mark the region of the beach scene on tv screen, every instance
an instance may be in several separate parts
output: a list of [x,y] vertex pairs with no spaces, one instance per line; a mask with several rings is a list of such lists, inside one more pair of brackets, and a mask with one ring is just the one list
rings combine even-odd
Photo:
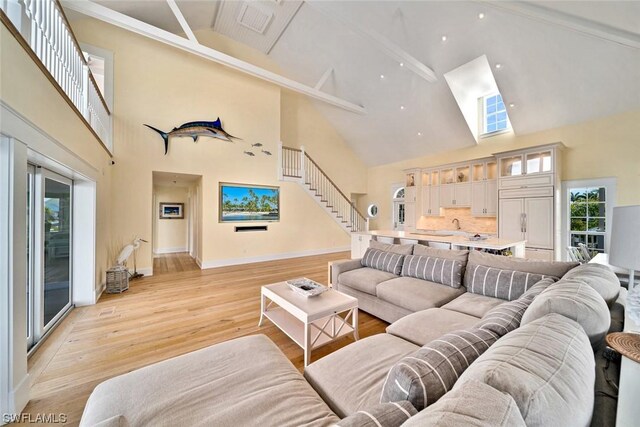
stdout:
[[222,198],[222,213],[221,217],[222,221],[271,221],[279,219],[279,198],[278,189],[257,187],[229,186],[221,186]]

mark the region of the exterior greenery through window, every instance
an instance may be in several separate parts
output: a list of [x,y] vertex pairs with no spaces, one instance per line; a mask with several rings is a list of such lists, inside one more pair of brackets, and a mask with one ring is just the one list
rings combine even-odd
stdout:
[[485,134],[506,130],[510,127],[508,119],[505,105],[500,94],[493,94],[495,95],[486,96],[483,103],[484,117],[483,121]]
[[604,252],[605,248],[606,220],[606,192],[604,187],[592,187],[588,188],[570,188],[570,245],[576,248],[579,243],[586,244],[590,251],[597,252]]

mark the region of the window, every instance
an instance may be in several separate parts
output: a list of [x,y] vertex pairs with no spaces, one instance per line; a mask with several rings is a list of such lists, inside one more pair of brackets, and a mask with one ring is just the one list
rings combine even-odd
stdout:
[[605,237],[607,230],[607,192],[605,187],[587,187],[585,188],[572,188],[569,190],[570,238],[570,246],[577,247],[579,243],[585,244],[593,252],[605,252]]
[[488,134],[508,130],[510,127],[505,105],[500,94],[493,94],[483,98],[483,134]]

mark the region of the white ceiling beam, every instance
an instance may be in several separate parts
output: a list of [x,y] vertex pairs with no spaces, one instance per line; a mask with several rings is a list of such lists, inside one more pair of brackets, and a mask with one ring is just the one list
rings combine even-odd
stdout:
[[528,2],[486,1],[477,1],[491,7],[536,20],[559,26],[591,36],[636,49],[640,49],[640,36],[633,33],[615,28],[573,15],[536,5]]
[[309,1],[305,2],[326,16],[340,23],[353,30],[361,36],[370,40],[378,49],[398,63],[402,63],[404,67],[410,70],[420,77],[429,82],[433,83],[438,80],[434,71],[416,58],[391,41],[378,33],[355,22],[339,16],[331,10],[331,6],[324,2],[320,1]]
[[334,69],[330,67],[325,72],[321,77],[315,86],[316,91],[317,90],[321,90],[324,85],[329,78],[332,74],[334,70]]
[[166,0],[168,4],[175,16],[189,40],[195,43],[199,43],[197,39],[183,15],[175,1],[176,0]]
[[348,111],[365,115],[366,111],[362,106],[320,91],[314,88],[251,64],[211,48],[193,42],[189,40],[143,22],[95,3],[86,0],[78,1],[63,0],[64,7],[68,9],[105,22],[165,44],[175,47],[249,75],[295,92],[300,93]]

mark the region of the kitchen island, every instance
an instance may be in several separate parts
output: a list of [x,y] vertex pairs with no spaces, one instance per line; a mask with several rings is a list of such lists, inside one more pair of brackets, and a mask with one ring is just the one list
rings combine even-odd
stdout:
[[383,240],[386,242],[392,238],[394,243],[415,243],[427,245],[431,242],[449,245],[450,249],[475,249],[497,251],[509,250],[514,257],[524,258],[525,254],[525,246],[526,240],[519,240],[501,239],[496,237],[490,236],[483,240],[471,240],[468,238],[474,234],[454,231],[436,231],[420,230],[411,233],[402,231],[384,230],[373,230],[364,232],[352,232],[351,253],[352,259],[361,258],[368,247],[371,240]]

